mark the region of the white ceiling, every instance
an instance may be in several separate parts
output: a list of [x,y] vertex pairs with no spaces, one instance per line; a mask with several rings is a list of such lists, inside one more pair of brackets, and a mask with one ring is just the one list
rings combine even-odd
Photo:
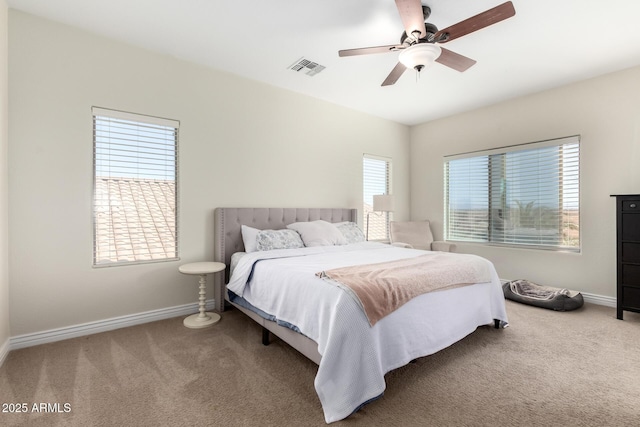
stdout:
[[[6,0],[10,7],[74,26],[115,39],[324,100],[377,116],[409,125],[420,123],[640,64],[640,0],[513,0],[517,16],[445,44],[445,48],[477,60],[477,64],[462,74],[437,63],[417,76],[415,70],[407,71],[394,86],[379,86],[397,62],[397,52],[340,58],[337,50],[399,43],[403,27],[393,0],[109,0]],[[433,11],[428,21],[442,29],[500,4],[506,0],[422,0]],[[313,77],[287,68],[303,56],[327,68]]]

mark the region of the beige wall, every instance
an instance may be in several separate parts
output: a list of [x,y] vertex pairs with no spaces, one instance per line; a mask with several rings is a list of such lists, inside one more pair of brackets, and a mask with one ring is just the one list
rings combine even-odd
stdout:
[[[12,10],[9,14],[10,143],[9,148],[11,332],[14,336],[188,303],[196,302],[197,284],[192,277],[182,276],[176,270],[180,263],[213,259],[213,209],[220,206],[360,207],[362,190],[362,154],[370,153],[393,158],[393,192],[397,195],[398,219],[409,217],[409,131],[407,127],[283,90],[146,51]],[[93,269],[91,212],[92,190],[92,136],[91,109],[93,105],[180,120],[180,262]]]
[[552,286],[566,287],[601,296],[615,297],[615,204],[609,194],[640,193],[640,97],[640,67],[616,73],[421,125],[411,128],[411,215],[413,219],[429,218],[435,220],[437,237],[442,237],[443,208],[443,155],[452,154],[580,134],[581,138],[581,225],[582,254],[573,254],[461,244],[461,251],[479,254],[493,261],[501,277],[508,279],[525,278]]
[[8,168],[7,162],[8,148],[8,50],[8,31],[7,27],[8,19],[8,10],[5,0],[0,0],[0,363],[2,362],[3,346],[7,346],[10,334],[9,317],[9,284],[8,261]]

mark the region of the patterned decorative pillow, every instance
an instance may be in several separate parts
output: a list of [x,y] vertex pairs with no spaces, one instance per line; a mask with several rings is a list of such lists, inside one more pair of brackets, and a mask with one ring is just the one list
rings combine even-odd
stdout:
[[279,249],[291,249],[304,247],[304,244],[298,232],[287,229],[283,229],[281,230],[263,230],[259,232],[256,238],[256,249],[259,251],[263,251]]
[[335,225],[345,238],[348,244],[361,242],[365,241],[365,237],[362,231],[356,223],[352,222],[342,222],[340,223],[336,223]]

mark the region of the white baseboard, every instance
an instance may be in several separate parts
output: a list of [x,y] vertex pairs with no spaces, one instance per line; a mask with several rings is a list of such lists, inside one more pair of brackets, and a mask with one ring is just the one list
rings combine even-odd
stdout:
[[[197,313],[199,308],[197,302],[183,305],[171,307],[113,318],[39,332],[12,337],[10,338],[8,347],[5,351],[12,350],[88,335],[170,318]],[[214,300],[207,300],[206,305],[206,310],[211,310],[215,308]],[[4,347],[0,349],[0,366],[2,359],[2,353]]]
[[599,305],[616,308],[617,306],[617,300],[615,297],[611,297],[594,294],[582,293],[584,301],[587,302]]
[[0,347],[0,367],[2,366],[5,360],[9,353],[10,349],[10,339],[7,339]]

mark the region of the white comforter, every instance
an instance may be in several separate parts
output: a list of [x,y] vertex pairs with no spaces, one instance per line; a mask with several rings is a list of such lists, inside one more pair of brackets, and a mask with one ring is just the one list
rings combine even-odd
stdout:
[[489,262],[492,278],[491,282],[425,294],[415,298],[371,327],[358,301],[335,282],[316,277],[315,273],[327,269],[401,259],[425,254],[425,251],[395,247],[383,244],[366,242],[342,246],[331,246],[249,253],[238,262],[227,288],[253,305],[281,320],[297,326],[302,333],[318,343],[318,351],[322,356],[315,382],[315,387],[323,408],[326,422],[330,423],[347,417],[364,403],[381,395],[385,388],[384,374],[419,357],[429,355],[449,346],[472,332],[479,326],[493,323],[493,319],[507,321],[503,292],[493,265]]

